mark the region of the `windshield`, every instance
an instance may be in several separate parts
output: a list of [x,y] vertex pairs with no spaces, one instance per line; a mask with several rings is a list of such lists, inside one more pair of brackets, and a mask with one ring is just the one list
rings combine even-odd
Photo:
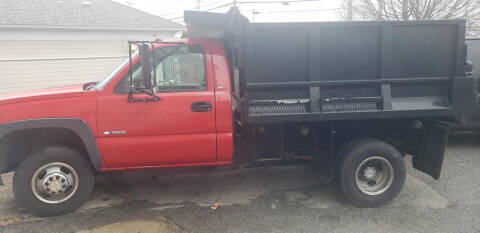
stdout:
[[[127,65],[129,64],[129,59],[126,59],[124,62],[113,71],[109,74],[101,81],[96,84],[96,85],[88,89],[95,90],[101,90],[116,76],[119,71]],[[157,62],[162,60],[181,47],[180,45],[175,45],[177,46],[167,46],[159,48],[154,50],[154,52],[158,60]],[[138,55],[138,51],[132,54],[132,62],[137,55]]]
[[[95,90],[100,90],[104,88],[117,74],[119,71],[127,65],[129,64],[129,59],[127,58],[124,62],[109,74],[101,81],[96,84],[92,89]],[[132,53],[132,62],[134,59],[138,53],[134,53],[133,55]]]

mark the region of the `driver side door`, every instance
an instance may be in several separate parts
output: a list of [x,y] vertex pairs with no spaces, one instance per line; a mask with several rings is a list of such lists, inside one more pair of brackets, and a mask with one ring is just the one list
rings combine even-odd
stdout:
[[[212,63],[208,62],[211,58],[208,44],[199,44],[182,47],[159,63],[155,64],[157,79],[157,95],[161,100],[150,102],[127,102],[128,86],[128,71],[118,83],[112,93],[99,97],[97,104],[98,143],[106,166],[110,169],[118,169],[142,167],[158,167],[191,164],[211,163],[216,161],[215,96],[213,82]],[[141,66],[133,65],[133,84],[141,77]],[[134,94],[135,98],[152,98],[143,94]]]

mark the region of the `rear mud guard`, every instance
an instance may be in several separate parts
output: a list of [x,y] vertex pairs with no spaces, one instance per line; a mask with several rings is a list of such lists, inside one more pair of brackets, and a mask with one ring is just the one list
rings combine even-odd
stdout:
[[0,186],[4,186],[4,183],[2,179],[2,174],[0,171]]
[[449,126],[440,122],[427,122],[426,121],[419,138],[417,150],[414,152],[412,161],[414,168],[423,172],[431,176],[438,181],[441,171],[444,158],[445,148],[447,144],[449,131]]

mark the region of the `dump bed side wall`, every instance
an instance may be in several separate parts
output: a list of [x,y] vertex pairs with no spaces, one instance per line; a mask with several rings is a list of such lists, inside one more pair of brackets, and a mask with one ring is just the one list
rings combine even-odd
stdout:
[[253,62],[255,66],[253,75],[248,77],[248,83],[267,83],[354,80],[378,80],[385,78],[446,77],[455,75],[456,54],[457,50],[458,24],[440,24],[426,25],[422,24],[398,25],[348,25],[334,26],[318,24],[306,24],[302,25],[286,24],[279,26],[258,24],[253,27]]
[[[465,26],[462,20],[447,21],[324,23],[282,23],[250,24],[247,28],[245,48],[246,52],[245,97],[248,106],[244,110],[250,122],[274,120],[282,121],[297,120],[318,120],[368,118],[386,118],[397,115],[407,116],[450,116],[455,112],[456,93],[453,88],[458,78],[465,77],[463,68],[465,60],[464,46]],[[403,111],[399,115],[387,112]],[[466,85],[471,81],[459,81]]]

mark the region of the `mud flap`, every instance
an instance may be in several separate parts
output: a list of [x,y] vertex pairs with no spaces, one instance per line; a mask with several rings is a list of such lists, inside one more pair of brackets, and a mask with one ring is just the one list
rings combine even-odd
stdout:
[[0,171],[0,186],[4,186],[4,183],[2,179],[2,174]]
[[[329,123],[328,130],[319,130],[313,132],[316,133],[315,140],[324,140],[328,141],[328,148],[325,148],[325,153],[319,155],[317,163],[319,178],[322,183],[327,184],[333,181],[335,177],[335,172],[337,168],[337,162],[335,156],[334,150],[335,128],[333,123]],[[318,150],[318,148],[315,149]]]
[[439,179],[444,157],[445,148],[447,144],[449,131],[449,126],[445,124],[438,122],[427,122],[424,126],[420,135],[418,144],[417,149],[413,155],[413,159],[412,160],[414,168],[423,172],[431,176],[437,180]]

